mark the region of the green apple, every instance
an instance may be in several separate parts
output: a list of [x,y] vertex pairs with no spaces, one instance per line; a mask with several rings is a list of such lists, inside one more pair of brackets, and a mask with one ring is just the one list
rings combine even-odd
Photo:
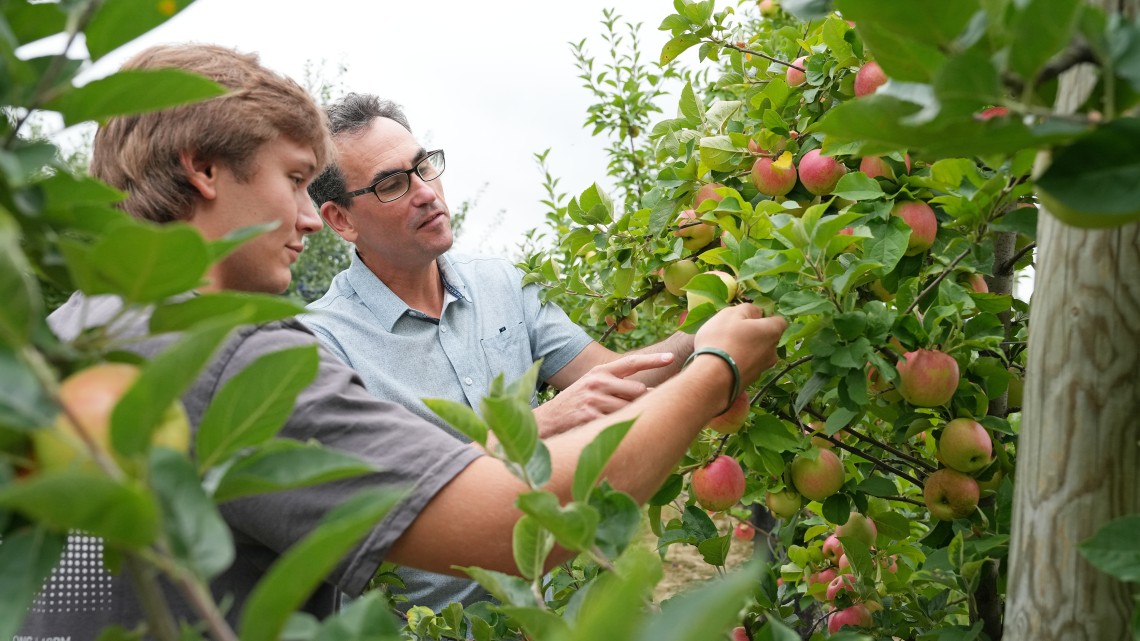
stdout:
[[816,456],[798,455],[791,464],[792,481],[799,493],[811,500],[822,501],[836,493],[842,488],[845,478],[842,462],[831,450],[812,448]]
[[979,471],[989,465],[992,460],[993,448],[992,438],[981,424],[969,418],[958,418],[949,422],[942,431],[938,444],[938,456],[946,466],[967,474]]
[[[738,283],[734,276],[723,271],[719,270],[712,270],[705,273],[717,276],[725,285],[727,292],[725,301],[730,302],[735,298],[738,288]],[[694,292],[687,292],[687,308],[691,310],[704,303],[713,303],[715,304],[713,300],[701,294]]]
[[768,492],[765,496],[765,503],[770,513],[774,516],[781,519],[789,519],[798,512],[802,506],[802,497],[799,493],[792,489],[788,488],[778,492]]
[[950,520],[967,517],[974,512],[980,497],[979,485],[974,478],[950,468],[941,468],[928,476],[924,484],[924,501],[932,517],[939,520]]
[[674,233],[677,236],[683,238],[683,247],[690,251],[700,250],[706,246],[713,240],[716,231],[714,226],[702,221],[695,210],[689,209],[681,212],[676,222],[677,228]]
[[875,522],[870,518],[858,512],[851,512],[846,523],[837,527],[836,534],[840,537],[851,537],[862,542],[869,548],[874,548],[877,536],[877,528]]
[[694,276],[700,273],[700,269],[696,262],[690,259],[683,259],[674,262],[665,267],[663,273],[664,286],[668,292],[676,296],[683,296],[685,293],[683,288],[689,281]]

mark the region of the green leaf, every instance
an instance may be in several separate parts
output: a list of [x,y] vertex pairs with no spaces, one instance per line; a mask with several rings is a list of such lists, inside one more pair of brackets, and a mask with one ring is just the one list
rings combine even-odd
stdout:
[[[55,3],[7,2],[2,7],[3,17],[15,38],[17,43],[27,44],[64,31],[66,27],[67,13],[61,9],[61,4]],[[9,638],[7,635],[0,638]]]
[[19,484],[11,483],[0,485],[0,506],[20,511],[56,531],[81,530],[105,539],[109,542],[139,549],[155,540],[159,525],[158,508],[145,489],[133,483],[119,483],[100,473],[81,470],[66,470],[56,473],[38,474]]
[[471,407],[464,403],[460,403],[446,399],[422,399],[428,408],[450,425],[473,441],[481,445],[486,445],[488,430],[487,426]]
[[316,378],[319,361],[316,344],[280,350],[261,356],[228,381],[216,395],[204,413],[197,431],[196,451],[200,469],[206,470],[244,447],[260,444],[276,435],[292,413],[299,393]]
[[110,432],[113,450],[127,456],[143,453],[149,446],[154,433],[164,422],[171,419],[171,407],[197,378],[199,373],[231,330],[232,322],[221,317],[209,325],[184,334],[183,338],[150,360],[143,368],[138,378],[119,401],[112,412]]
[[605,485],[590,496],[590,505],[599,513],[599,523],[595,536],[595,543],[605,557],[614,558],[620,555],[635,538],[641,530],[642,516],[638,503],[629,495]]
[[6,213],[0,210],[0,300],[4,301],[0,308],[0,342],[18,348],[26,343],[33,327],[42,314],[42,301],[38,285],[31,275],[31,268],[26,259],[20,246],[20,230],[15,221]]
[[29,608],[60,559],[66,540],[66,534],[51,533],[40,527],[30,527],[6,532],[0,548],[0,566],[4,572],[0,587],[0,639],[18,639],[16,634]]
[[1070,145],[1055,152],[1049,166],[1036,182],[1038,195],[1048,211],[1066,223],[1081,227],[1103,227],[1114,226],[1140,219],[1140,208],[1137,185],[1140,185],[1140,152],[1136,147],[1140,142],[1140,118],[1122,118],[1107,123]]
[[870,476],[860,483],[857,487],[858,490],[873,496],[883,497],[896,496],[899,494],[898,489],[892,481],[886,478],[879,476]]
[[802,411],[804,406],[816,397],[831,380],[831,376],[817,371],[800,390],[795,402],[794,407],[795,413],[798,414]]
[[[861,28],[866,24],[874,24],[909,40],[928,43],[933,46],[950,45],[959,37],[980,8],[979,0],[959,0],[955,2],[925,4],[915,3],[882,3],[875,0],[837,0],[836,9],[848,20],[856,22],[857,27]],[[880,53],[878,49],[874,49],[876,55]]]
[[1137,542],[1136,533],[1140,527],[1140,515],[1132,515],[1116,519],[1104,526],[1092,537],[1077,546],[1082,555],[1093,565],[1102,571],[1122,581],[1140,583],[1140,546]]
[[305,312],[304,307],[280,296],[245,292],[225,291],[199,294],[189,298],[159,305],[150,318],[149,325],[152,333],[174,332],[189,329],[200,323],[228,314],[240,313],[246,323],[259,324],[289,318]]
[[8,346],[0,344],[0,381],[4,381],[0,388],[0,426],[23,430],[38,428],[51,423],[58,411],[58,407],[47,394],[36,377]]
[[1011,40],[1008,50],[1008,63],[1011,69],[1025,80],[1033,81],[1041,69],[1049,60],[1059,55],[1071,45],[1076,33],[1083,2],[1079,0],[1029,0],[1017,16],[1008,22],[1011,32]]
[[401,494],[386,488],[360,492],[328,512],[313,531],[304,539],[294,545],[274,563],[258,583],[247,601],[243,610],[239,636],[245,641],[276,641],[291,613],[301,607],[312,592],[328,575],[336,565],[367,533],[371,531],[401,498]]
[[554,540],[541,526],[537,520],[525,514],[515,524],[512,538],[514,559],[520,573],[526,578],[532,580],[543,574],[546,559],[553,548]]
[[216,83],[193,73],[174,69],[153,69],[149,70],[124,70],[91,82],[48,101],[44,106],[48,109],[60,112],[68,126],[94,120],[101,121],[112,117],[137,114],[166,108],[219,96],[225,93],[225,89]]
[[571,641],[597,641],[603,639],[630,639],[644,617],[644,595],[649,594],[661,576],[661,561],[652,550],[641,546],[632,546],[615,563],[615,571],[602,574],[575,597],[579,604],[571,633],[567,639]]
[[729,136],[713,136],[701,138],[699,145],[700,160],[702,164],[715,171],[731,171],[739,165],[742,151],[734,145]]
[[723,535],[707,539],[698,543],[697,547],[706,563],[715,566],[722,567],[726,564],[728,555],[731,546],[732,536],[731,532]]
[[316,444],[282,439],[269,442],[224,466],[209,477],[211,494],[218,503],[251,495],[320,484],[377,471],[376,467],[352,454]]
[[840,179],[832,193],[837,197],[855,201],[870,200],[880,198],[884,196],[882,189],[878,182],[874,179],[861,172],[849,172]]
[[728,629],[739,620],[739,614],[756,584],[760,569],[757,563],[750,563],[722,579],[712,580],[663,604],[660,614],[648,618],[636,637],[637,641],[684,641],[694,639],[708,639]]
[[681,475],[673,473],[669,475],[662,485],[648,502],[649,506],[662,506],[671,503],[680,493],[683,488],[684,479]]
[[701,38],[695,34],[685,33],[672,38],[663,46],[659,60],[659,64],[663,66],[669,63],[682,53],[693,46],[701,42]]
[[868,224],[874,236],[874,240],[869,240],[864,243],[865,253],[865,260],[881,264],[883,273],[893,271],[905,254],[911,229],[900,218],[893,216],[887,221],[874,221]]
[[773,618],[769,618],[763,628],[754,636],[754,641],[800,641],[801,637],[793,630],[785,625],[777,619]]
[[537,607],[537,600],[529,583],[518,577],[476,567],[459,567],[476,581],[494,597],[504,604],[530,608]]
[[529,404],[516,398],[506,397],[487,397],[482,400],[483,416],[498,440],[502,450],[509,460],[519,465],[527,465],[538,443],[538,431],[532,409]]
[[765,413],[756,416],[747,432],[747,436],[752,444],[760,448],[777,452],[793,451],[801,446],[801,438],[789,430],[784,422],[774,416]]
[[194,0],[170,0],[163,2],[156,2],[152,0],[118,0],[101,5],[92,18],[85,32],[88,51],[92,61],[96,61],[113,50],[155,28],[189,5]]
[[560,615],[548,610],[543,610],[533,607],[502,606],[498,609],[518,624],[526,634],[526,638],[535,639],[563,639],[567,634],[570,628]]
[[155,448],[150,456],[149,477],[150,485],[157,495],[162,514],[162,521],[171,553],[201,580],[207,582],[230,566],[234,558],[234,548],[231,532],[211,500],[202,489],[193,463],[182,454],[163,448]]
[[545,443],[540,440],[536,445],[535,449],[525,467],[527,476],[532,487],[541,487],[545,485],[549,482],[552,471],[551,455]]
[[[91,247],[81,268],[93,273],[81,275],[77,280],[88,294],[118,294],[129,302],[152,303],[189,290],[199,284],[209,265],[209,254],[204,240],[196,230],[186,225],[173,223],[168,225],[122,224]],[[74,276],[76,268],[69,263]]]
[[537,491],[520,494],[515,501],[521,511],[531,516],[554,535],[560,545],[568,549],[579,552],[592,548],[599,519],[597,511],[585,504],[573,501],[564,507],[560,505],[556,496],[548,492]]
[[[322,641],[364,641],[393,640],[401,638],[402,623],[396,618],[380,590],[368,591],[359,598],[351,601],[338,615],[329,618],[320,623],[320,627],[313,638]],[[290,638],[287,633],[283,638]]]
[[885,512],[876,514],[873,519],[876,524],[879,536],[884,536],[892,540],[902,541],[910,536],[910,526],[912,521],[906,516],[897,512]]
[[584,502],[588,501],[592,490],[600,478],[605,467],[614,452],[633,424],[631,420],[611,425],[598,434],[592,441],[583,448],[576,467],[572,487],[572,496],[574,500]]

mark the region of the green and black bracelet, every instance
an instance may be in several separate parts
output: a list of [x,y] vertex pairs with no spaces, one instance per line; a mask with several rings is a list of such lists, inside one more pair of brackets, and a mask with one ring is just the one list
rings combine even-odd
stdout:
[[694,351],[687,359],[682,367],[683,370],[697,356],[701,354],[710,354],[715,355],[723,359],[730,368],[733,375],[733,384],[732,388],[725,411],[730,408],[741,390],[741,378],[739,369],[733,358],[726,351],[713,347],[702,347]]

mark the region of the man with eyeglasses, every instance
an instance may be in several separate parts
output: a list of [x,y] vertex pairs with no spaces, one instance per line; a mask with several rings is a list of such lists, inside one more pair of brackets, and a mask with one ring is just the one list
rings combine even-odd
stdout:
[[[498,374],[512,382],[541,358],[539,378],[560,391],[553,399],[536,408],[535,415],[544,439],[618,410],[676,373],[693,348],[693,336],[679,332],[664,341],[622,356],[595,342],[556,305],[540,302],[537,285],[522,287],[520,271],[506,259],[450,253],[453,237],[441,177],[446,165],[443,150],[424,150],[414,136],[400,107],[371,95],[351,94],[326,109],[338,157],[310,186],[309,191],[326,223],[356,248],[350,267],[336,276],[325,296],[311,304],[304,321],[336,354],[360,373],[368,389],[382,399],[398,402],[461,439],[467,440],[427,408],[421,398],[445,398],[477,408]],[[461,579],[402,569],[409,605],[425,605],[438,611],[454,600],[468,604],[487,597],[477,584]]]

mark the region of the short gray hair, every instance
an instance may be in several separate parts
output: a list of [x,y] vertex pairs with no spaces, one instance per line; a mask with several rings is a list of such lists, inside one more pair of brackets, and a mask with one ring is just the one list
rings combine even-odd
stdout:
[[[344,98],[325,107],[330,132],[334,141],[343,136],[351,136],[359,134],[378,118],[386,118],[399,124],[408,131],[412,131],[405,114],[400,106],[391,100],[382,99],[372,94],[349,93]],[[347,207],[350,199],[342,196],[347,190],[344,174],[334,159],[317,178],[313,180],[308,189],[310,197],[314,200],[318,207],[326,202],[332,201],[343,207]]]

